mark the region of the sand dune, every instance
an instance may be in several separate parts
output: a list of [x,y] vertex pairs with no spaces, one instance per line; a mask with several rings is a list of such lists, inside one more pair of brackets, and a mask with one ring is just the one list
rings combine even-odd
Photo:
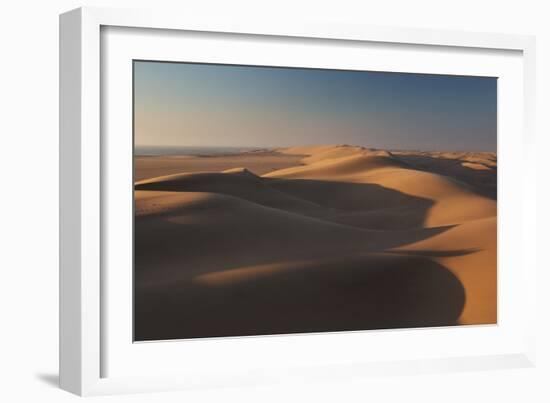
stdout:
[[[490,153],[433,153],[391,152],[344,145],[306,146],[264,152],[266,167],[256,152],[222,157],[238,163],[228,167],[216,161],[209,170],[206,157],[181,158],[183,169],[174,175],[173,165],[160,176],[144,177],[152,169],[137,160],[135,192],[135,231],[136,337],[140,340],[239,335],[489,323],[496,322],[496,202],[483,186],[478,186],[478,175],[495,174],[497,157]],[[249,170],[248,157],[257,170]],[[278,161],[277,169],[267,168]]]
[[[419,200],[428,200],[432,202],[428,213],[425,218],[424,225],[433,226],[455,224],[467,220],[496,216],[496,201],[477,195],[470,186],[447,176],[412,169],[401,161],[391,156],[378,156],[366,155],[360,151],[351,156],[320,161],[304,166],[294,167],[276,171],[263,175],[269,178],[292,179],[313,179],[323,181],[378,185],[385,189],[392,189],[396,194],[412,196],[411,200],[420,205]],[[402,207],[408,206],[407,201],[402,197],[394,199],[380,193],[379,207],[397,206]],[[326,203],[331,203],[332,193],[323,191],[318,196],[324,199]],[[349,197],[344,195],[345,201],[351,199],[359,204],[364,202],[354,194]],[[286,182],[279,186],[284,186],[286,191],[293,193],[293,184]],[[370,207],[373,201],[372,195],[365,195],[365,206]],[[299,183],[297,192],[303,187]],[[307,198],[302,191],[301,196]]]
[[[487,197],[478,197],[473,185],[460,181],[455,175],[441,175],[415,169],[409,164],[410,160],[402,158],[401,155],[406,155],[412,158],[429,155],[431,159],[440,159],[453,162],[474,171],[496,169],[496,155],[492,153],[467,153],[447,152],[435,153],[389,152],[381,150],[376,151],[343,146],[324,146],[322,151],[317,154],[326,154],[342,148],[347,148],[354,151],[349,158],[331,159],[307,166],[294,167],[269,173],[263,176],[277,178],[308,177],[326,181],[343,179],[348,182],[359,183],[377,184],[406,194],[431,200],[435,208],[442,201],[448,202],[438,210],[460,210],[459,214],[455,213],[459,222],[496,216],[496,203]],[[408,208],[402,203],[399,208],[391,209],[393,213],[398,214]],[[448,201],[452,201],[456,204],[461,203],[458,209],[450,208]],[[424,165],[425,170],[438,171],[432,166]],[[469,172],[473,175],[479,175],[479,172]],[[370,216],[371,212],[362,215]],[[373,155],[380,156],[372,159]]]
[[312,202],[301,199],[281,192],[265,184],[261,178],[244,169],[235,169],[218,173],[188,173],[164,176],[136,182],[135,190],[158,190],[180,192],[209,192],[218,194],[235,196],[245,200],[266,206],[311,215],[315,215],[321,207]]

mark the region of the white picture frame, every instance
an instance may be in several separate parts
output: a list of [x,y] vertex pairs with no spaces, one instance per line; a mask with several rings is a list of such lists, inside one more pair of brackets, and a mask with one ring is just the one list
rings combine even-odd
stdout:
[[[354,361],[340,362],[329,354],[308,362],[306,353],[295,366],[284,360],[264,362],[261,373],[251,373],[257,366],[245,359],[238,368],[229,366],[218,371],[200,368],[198,355],[190,352],[213,347],[222,355],[235,348],[251,356],[261,356],[269,349],[279,353],[287,348],[307,349],[308,345],[329,350],[340,343],[362,343],[363,332],[345,332],[320,338],[317,334],[286,337],[268,337],[269,347],[263,341],[267,337],[243,338],[227,342],[220,339],[194,341],[183,351],[177,343],[160,343],[153,354],[166,362],[171,354],[187,354],[188,360],[171,367],[171,371],[144,371],[130,374],[122,364],[117,371],[107,370],[106,363],[111,355],[132,365],[131,354],[139,354],[144,367],[150,365],[148,354],[113,343],[106,329],[112,305],[106,302],[109,292],[105,286],[105,252],[102,226],[107,218],[103,215],[105,178],[109,175],[105,145],[109,143],[101,135],[110,129],[102,110],[109,84],[102,81],[104,61],[102,30],[109,27],[162,30],[166,32],[193,32],[196,37],[210,33],[251,36],[258,39],[329,40],[335,47],[346,42],[429,46],[438,49],[467,49],[482,54],[491,50],[516,52],[521,63],[520,111],[506,110],[517,116],[519,131],[515,136],[510,130],[510,144],[519,146],[527,162],[536,146],[533,125],[535,77],[534,38],[529,36],[360,26],[314,22],[287,22],[234,20],[216,21],[160,12],[95,8],[80,8],[61,15],[60,20],[60,384],[63,389],[81,395],[109,394],[287,381],[364,376],[383,373],[387,375],[533,366],[535,362],[535,318],[527,313],[534,312],[536,280],[535,239],[534,176],[528,163],[518,174],[522,184],[522,191],[510,196],[514,201],[507,210],[517,215],[514,219],[521,245],[511,253],[522,281],[498,286],[515,286],[524,303],[516,312],[522,316],[521,326],[511,322],[509,333],[499,336],[500,332],[508,331],[502,323],[490,329],[467,330],[459,336],[472,345],[480,341],[480,349],[467,349],[447,354],[442,350],[416,357],[398,356],[369,360],[359,357]],[[396,343],[419,332],[431,342],[461,330],[454,328],[431,332],[420,330],[379,332],[371,337],[394,339]],[[482,349],[495,337],[507,337],[513,333],[515,340],[491,351]],[[507,180],[499,159],[499,186]],[[499,217],[499,238],[503,230]]]

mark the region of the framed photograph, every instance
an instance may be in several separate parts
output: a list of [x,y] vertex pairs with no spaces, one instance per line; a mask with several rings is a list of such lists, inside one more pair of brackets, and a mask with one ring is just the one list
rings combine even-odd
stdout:
[[534,38],[527,36],[353,26],[314,22],[297,24],[265,21],[213,21],[141,11],[83,8],[60,16],[60,246],[60,382],[63,389],[82,395],[104,394],[365,376],[534,366],[535,234],[534,186],[529,158],[533,149]]

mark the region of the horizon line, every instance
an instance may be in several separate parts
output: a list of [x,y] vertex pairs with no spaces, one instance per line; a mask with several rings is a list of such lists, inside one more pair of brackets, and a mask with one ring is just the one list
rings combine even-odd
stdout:
[[268,150],[285,148],[306,147],[333,146],[361,147],[362,148],[371,150],[390,151],[407,151],[430,152],[480,152],[497,153],[497,150],[469,149],[433,149],[411,148],[384,148],[364,145],[343,143],[317,143],[315,144],[309,144],[278,146],[251,146],[219,145],[154,145],[134,144],[134,151],[138,148],[142,147],[143,148],[147,147],[152,148],[216,148],[239,149],[270,149]]

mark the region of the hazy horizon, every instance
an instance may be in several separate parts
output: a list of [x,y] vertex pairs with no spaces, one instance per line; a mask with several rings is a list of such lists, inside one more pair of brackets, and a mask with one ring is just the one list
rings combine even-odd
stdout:
[[224,65],[135,61],[134,66],[134,125],[135,147],[184,148],[272,148],[319,144],[350,144],[373,148],[401,150],[448,151],[496,151],[497,135],[497,78],[398,73]]
[[309,147],[328,146],[332,145],[337,146],[346,146],[363,147],[367,149],[382,150],[399,152],[400,151],[415,152],[413,151],[424,152],[481,152],[496,153],[496,151],[486,150],[449,149],[411,148],[388,148],[372,147],[367,145],[355,144],[349,144],[334,143],[330,144],[302,144],[291,146],[247,146],[205,145],[135,145],[135,155],[148,155],[148,151],[157,150],[163,150],[163,152],[154,153],[155,155],[172,154],[177,155],[181,151],[195,150],[197,152],[188,154],[205,154],[201,151],[217,150],[220,154],[228,151],[243,152],[261,150],[269,150],[296,147]]

